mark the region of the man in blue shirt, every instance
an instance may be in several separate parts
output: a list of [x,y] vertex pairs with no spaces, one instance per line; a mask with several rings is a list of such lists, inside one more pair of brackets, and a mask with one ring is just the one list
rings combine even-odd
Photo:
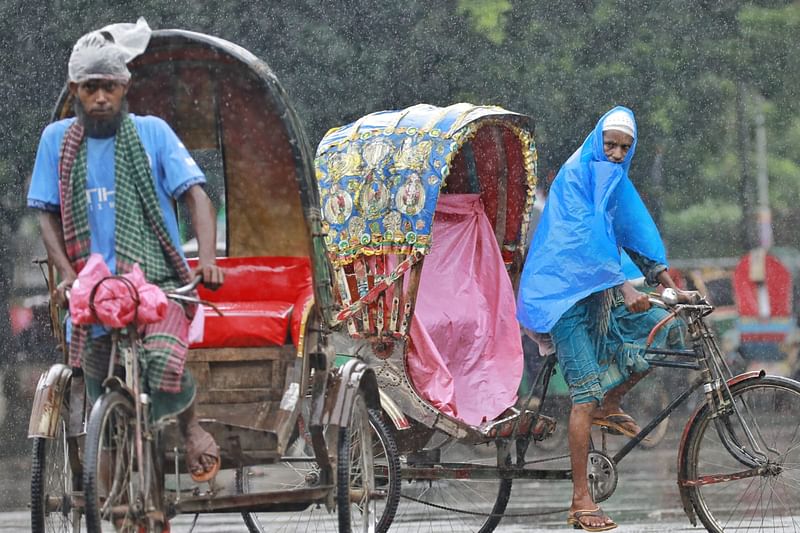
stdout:
[[[101,254],[112,273],[123,274],[138,263],[149,281],[167,289],[182,285],[196,275],[201,275],[206,286],[213,289],[221,285],[224,275],[215,262],[215,211],[203,187],[206,178],[171,128],[160,117],[128,115],[125,97],[131,80],[126,63],[145,49],[151,32],[142,18],[137,25],[115,25],[84,35],[74,46],[69,65],[69,88],[77,117],[58,121],[47,126],[41,136],[28,197],[28,206],[38,210],[44,244],[61,280],[53,297],[64,306],[66,293],[91,252]],[[214,476],[220,467],[219,450],[212,436],[200,427],[193,406],[195,385],[184,365],[188,348],[188,331],[192,311],[171,300],[165,321],[143,327],[142,340],[146,362],[143,383],[151,398],[151,413],[155,419],[176,414],[186,447],[187,465],[195,481],[205,481]],[[109,332],[100,326],[71,327],[70,364],[83,367],[90,398],[95,401],[102,391],[102,381],[107,374],[111,342]],[[199,247],[199,265],[190,273],[181,250],[176,216],[172,204],[175,199],[184,203],[190,212]]]

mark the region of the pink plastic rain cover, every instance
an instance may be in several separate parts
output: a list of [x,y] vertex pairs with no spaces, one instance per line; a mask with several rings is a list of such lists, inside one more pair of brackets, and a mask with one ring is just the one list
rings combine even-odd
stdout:
[[523,369],[523,356],[519,326],[515,316],[515,296],[492,228],[477,194],[442,194],[439,199],[435,216],[433,246],[424,263],[415,312],[410,331],[411,340],[407,362],[409,377],[420,395],[445,414],[456,417],[474,426],[495,418],[515,403]]

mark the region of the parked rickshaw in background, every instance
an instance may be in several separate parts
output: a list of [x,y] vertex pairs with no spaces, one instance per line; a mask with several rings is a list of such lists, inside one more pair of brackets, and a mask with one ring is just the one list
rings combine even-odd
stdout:
[[510,494],[511,481],[498,473],[510,464],[515,442],[522,447],[551,433],[552,421],[515,406],[523,368],[519,327],[514,316],[514,289],[524,261],[526,237],[536,181],[536,155],[531,118],[498,107],[458,104],[443,108],[426,105],[368,115],[351,124],[328,131],[317,149],[316,167],[327,247],[334,272],[333,294],[341,309],[331,317],[336,331],[332,343],[340,357],[360,357],[376,370],[381,389],[383,410],[401,455],[402,497],[397,520],[417,519],[434,528],[445,519],[462,531],[491,531],[500,520]]
[[[151,464],[137,463],[127,440],[113,449],[100,431],[100,442],[91,442],[93,411],[86,436],[87,409],[80,370],[56,363],[40,380],[29,429],[33,450],[31,515],[33,531],[76,531],[122,517],[142,526],[153,514],[168,518],[183,513],[242,513],[250,531],[316,530],[373,531],[375,498],[379,498],[373,468],[373,445],[367,411],[380,409],[376,375],[357,359],[336,368],[327,325],[332,323],[333,300],[310,149],[288,98],[268,66],[245,49],[218,38],[180,30],[154,31],[147,51],[129,65],[134,77],[127,99],[132,113],[158,115],[170,124],[207,175],[209,195],[221,215],[218,263],[225,269],[225,285],[215,293],[200,288],[200,296],[221,311],[221,317],[205,305],[205,336],[191,347],[186,363],[197,383],[196,408],[202,424],[220,445],[223,471],[214,483],[194,485],[185,472],[183,444],[174,421],[157,427],[143,441],[152,454]],[[131,459],[127,467],[104,473],[102,462],[82,464],[83,450],[94,448]],[[153,502],[144,504],[135,500],[144,469],[153,481]],[[65,89],[55,109],[53,120],[72,115],[71,101]],[[117,386],[118,403],[130,413],[138,400]],[[91,486],[105,475],[114,480],[111,490]],[[61,335],[61,319],[52,307],[56,335]],[[180,213],[181,224],[188,224],[186,213]]]
[[768,366],[779,374],[792,376],[797,365],[797,352],[798,332],[794,301],[794,283],[791,272],[779,258],[763,249],[756,249],[743,256],[732,273],[733,290],[737,314],[735,326],[738,333],[738,352],[744,364],[750,366]]

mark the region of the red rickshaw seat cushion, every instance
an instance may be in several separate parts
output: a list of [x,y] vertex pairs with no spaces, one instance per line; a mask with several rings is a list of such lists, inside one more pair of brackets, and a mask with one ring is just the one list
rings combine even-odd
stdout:
[[[302,312],[305,302],[312,296],[310,260],[304,257],[217,257],[217,263],[223,270],[225,276],[223,286],[214,292],[201,286],[198,290],[201,299],[214,303],[224,315],[220,316],[209,306],[205,306],[205,328],[202,342],[191,344],[191,348],[247,347],[284,345],[288,339],[296,344],[300,331],[292,331],[289,337],[290,323],[293,329],[300,328],[300,321],[292,315]],[[189,259],[190,267],[196,266],[196,260]]]

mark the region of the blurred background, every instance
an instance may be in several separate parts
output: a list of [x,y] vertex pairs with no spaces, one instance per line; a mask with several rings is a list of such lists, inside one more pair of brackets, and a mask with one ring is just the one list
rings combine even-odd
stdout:
[[[606,110],[617,104],[633,108],[641,132],[631,175],[663,233],[675,273],[687,287],[704,290],[719,307],[714,319],[733,366],[766,365],[783,374],[797,374],[797,278],[800,271],[800,56],[800,2],[793,1],[629,0],[581,0],[561,1],[467,0],[383,2],[366,0],[269,2],[252,0],[97,2],[62,0],[34,2],[0,1],[0,85],[5,95],[0,132],[0,440],[0,457],[24,470],[28,446],[25,437],[30,404],[39,371],[61,358],[50,333],[43,277],[31,260],[44,255],[36,224],[24,202],[38,140],[65,82],[67,61],[73,42],[85,32],[113,22],[132,22],[143,15],[153,29],[182,28],[215,35],[240,44],[267,62],[287,90],[314,146],[327,130],[377,110],[400,108],[423,102],[444,106],[459,101],[498,105],[535,117],[540,195],[544,199],[549,181]],[[1,468],[8,480],[21,479],[18,468]],[[3,498],[9,508],[25,506],[21,499]]]

